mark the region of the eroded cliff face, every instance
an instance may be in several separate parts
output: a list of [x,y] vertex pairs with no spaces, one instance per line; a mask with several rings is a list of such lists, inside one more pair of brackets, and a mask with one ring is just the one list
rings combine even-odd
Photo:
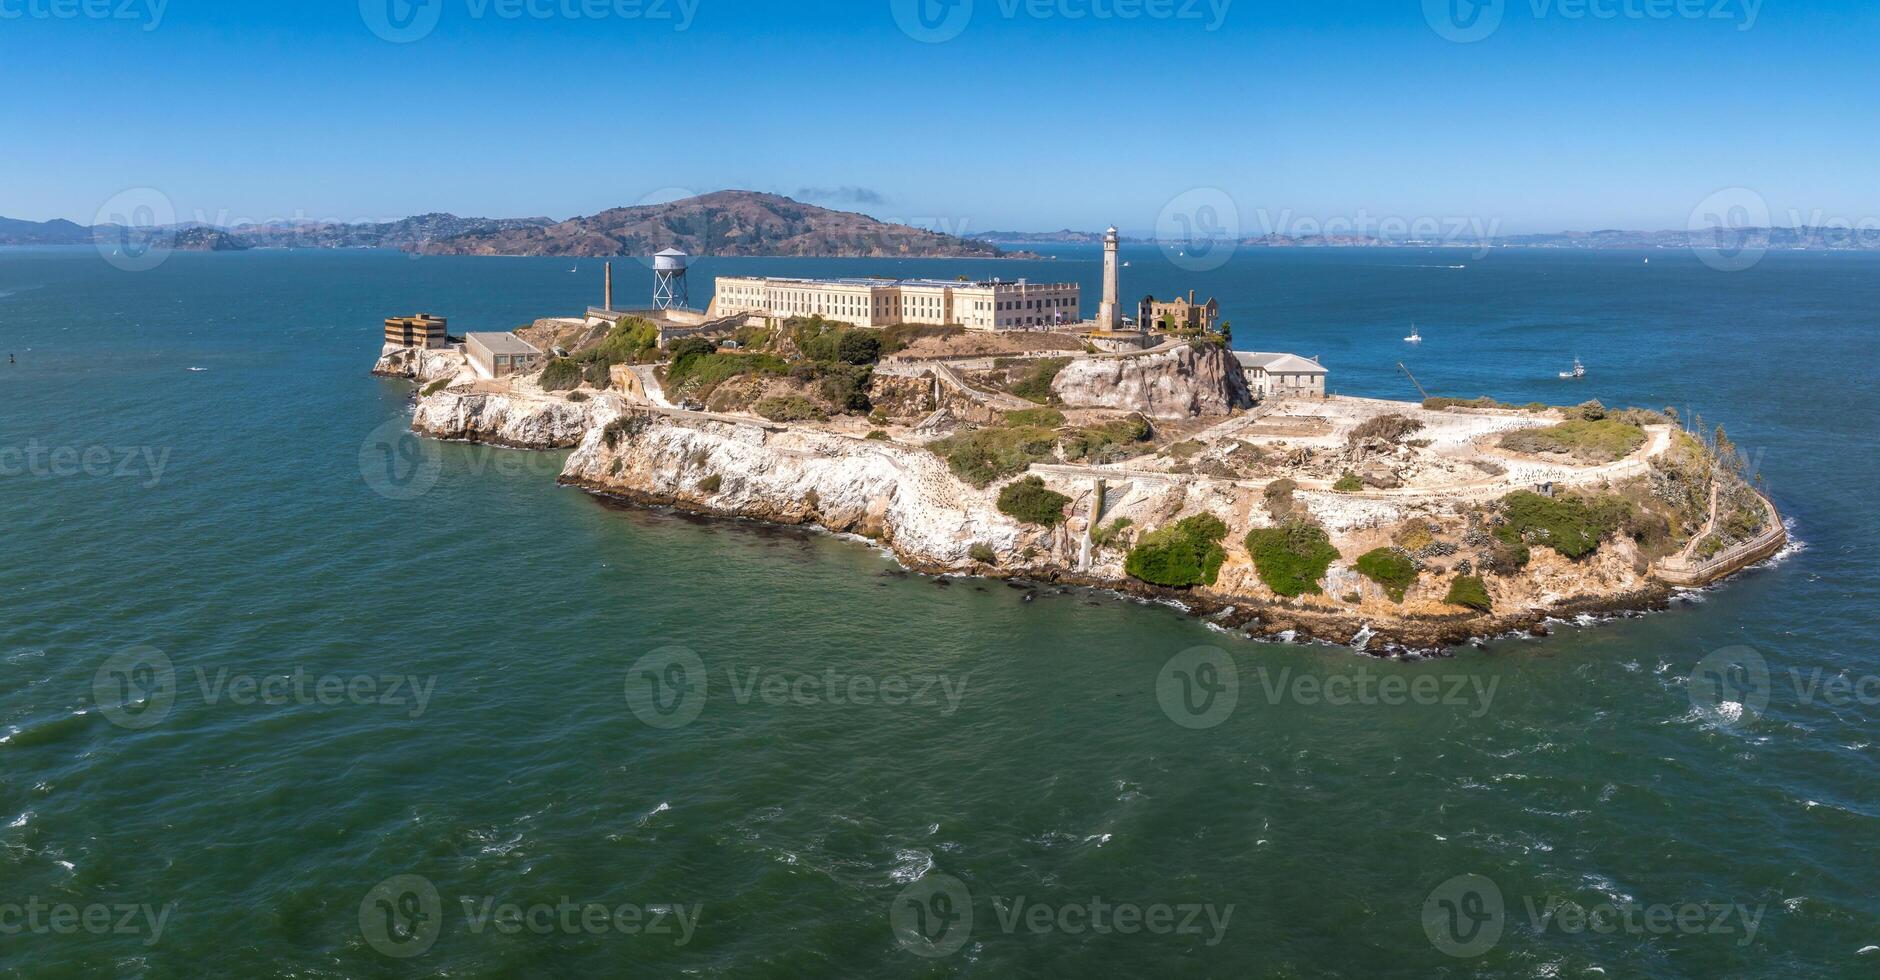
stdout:
[[381,355],[372,371],[374,375],[409,379],[424,383],[470,376],[471,369],[462,351],[453,348],[439,349],[406,348],[388,344],[383,347]]
[[810,524],[880,540],[910,567],[931,571],[966,570],[975,564],[969,553],[982,544],[1006,563],[1043,567],[1073,555],[1068,534],[1023,526],[997,511],[994,490],[977,490],[953,478],[944,461],[922,449],[818,433],[630,410],[589,432],[566,464],[563,482],[642,501],[789,524]]
[[1148,355],[1113,357],[1083,357],[1072,361],[1059,372],[1052,385],[1053,393],[1068,407],[1138,411],[1153,417],[1186,417],[1228,414],[1232,409],[1252,406],[1252,399],[1242,368],[1229,350],[1211,345],[1199,345]]
[[576,446],[589,431],[617,415],[627,403],[615,393],[597,393],[586,402],[573,402],[561,397],[479,392],[473,388],[447,389],[419,399],[414,416],[413,430],[435,437],[530,449],[556,449]]

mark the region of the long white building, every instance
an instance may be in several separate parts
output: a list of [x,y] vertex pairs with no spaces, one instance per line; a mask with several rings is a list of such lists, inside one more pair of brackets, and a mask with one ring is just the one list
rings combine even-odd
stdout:
[[825,280],[760,277],[719,277],[708,317],[749,313],[781,317],[818,315],[864,327],[885,327],[903,323],[959,326],[984,331],[1041,330],[1075,326],[1081,319],[1079,286],[1075,283],[1031,283],[1024,280],[959,281],[924,279],[902,280],[862,278]]

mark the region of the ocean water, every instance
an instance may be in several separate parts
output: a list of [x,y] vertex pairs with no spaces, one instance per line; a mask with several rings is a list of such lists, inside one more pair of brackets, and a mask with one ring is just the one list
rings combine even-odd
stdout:
[[[1153,247],[1130,247],[1125,295],[1193,289],[1222,299],[1240,347],[1321,355],[1343,393],[1414,398],[1399,360],[1433,393],[1676,407],[1725,425],[1763,475],[1801,543],[1776,562],[1652,615],[1493,642],[1422,663],[1379,662],[1340,647],[1250,643],[1167,609],[1103,595],[904,575],[867,545],[828,536],[623,507],[554,485],[561,455],[400,441],[411,386],[368,377],[384,315],[427,309],[463,329],[503,329],[597,301],[599,263],[334,252],[177,254],[150,271],[121,272],[87,249],[0,250],[0,420],[0,972],[14,976],[1487,976],[1858,976],[1880,967],[1877,881],[1880,543],[1871,509],[1880,256],[1771,254],[1746,272],[1719,273],[1685,253],[1408,250],[1243,251],[1215,270],[1187,271]],[[695,300],[719,272],[1032,276],[1098,283],[1094,251],[1061,248],[1048,262],[699,259]],[[650,290],[650,272],[621,262],[622,295]],[[1590,377],[1557,380],[1578,355]]]

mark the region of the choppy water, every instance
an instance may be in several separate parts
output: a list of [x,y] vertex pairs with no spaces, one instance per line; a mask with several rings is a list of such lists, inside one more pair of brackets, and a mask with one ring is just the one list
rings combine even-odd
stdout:
[[[386,459],[381,425],[401,426],[410,386],[367,377],[383,315],[422,309],[451,316],[454,329],[501,329],[592,301],[598,263],[329,253],[177,254],[151,272],[120,273],[86,250],[0,251],[1,395],[0,568],[0,969],[18,976],[735,975],[1639,976],[1864,975],[1880,964],[1876,856],[1876,593],[1874,341],[1880,326],[1880,258],[1775,254],[1748,272],[1718,274],[1685,255],[1372,251],[1250,252],[1201,275],[1134,248],[1125,293],[1195,288],[1221,297],[1242,346],[1322,355],[1344,393],[1408,397],[1399,358],[1434,392],[1678,407],[1723,423],[1754,457],[1806,548],[1667,613],[1460,651],[1449,661],[1384,664],[1336,648],[1248,644],[1167,610],[1112,598],[905,576],[867,546],[823,536],[619,508],[553,484],[559,457],[445,444]],[[1073,275],[1096,289],[1094,253],[1066,249],[1054,264],[703,259],[695,272]],[[1734,672],[1724,698],[1692,697],[1689,676],[1708,655],[1752,647],[1772,673]],[[1572,913],[1603,904],[1644,907],[1601,932]],[[428,493],[382,477],[435,459]],[[509,933],[484,908],[547,905]],[[1553,378],[1578,354],[1592,377],[1572,387]],[[1413,351],[1399,341],[1414,320],[1428,341]]]

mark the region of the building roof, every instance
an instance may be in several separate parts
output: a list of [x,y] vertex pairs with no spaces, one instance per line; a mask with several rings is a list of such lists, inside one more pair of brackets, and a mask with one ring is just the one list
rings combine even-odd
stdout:
[[1266,352],[1238,352],[1237,357],[1243,367],[1260,369],[1270,373],[1313,374],[1329,374],[1328,370],[1317,362],[1294,354]]
[[1027,280],[993,280],[963,281],[948,279],[915,279],[847,278],[817,279],[797,277],[737,276],[727,276],[722,279],[739,279],[788,285],[869,287],[874,288],[986,288],[990,287],[1011,288],[1075,288],[1078,283],[1038,283]]
[[478,344],[494,354],[514,355],[519,354],[541,354],[541,351],[511,333],[487,332],[475,332],[466,334],[466,340]]

